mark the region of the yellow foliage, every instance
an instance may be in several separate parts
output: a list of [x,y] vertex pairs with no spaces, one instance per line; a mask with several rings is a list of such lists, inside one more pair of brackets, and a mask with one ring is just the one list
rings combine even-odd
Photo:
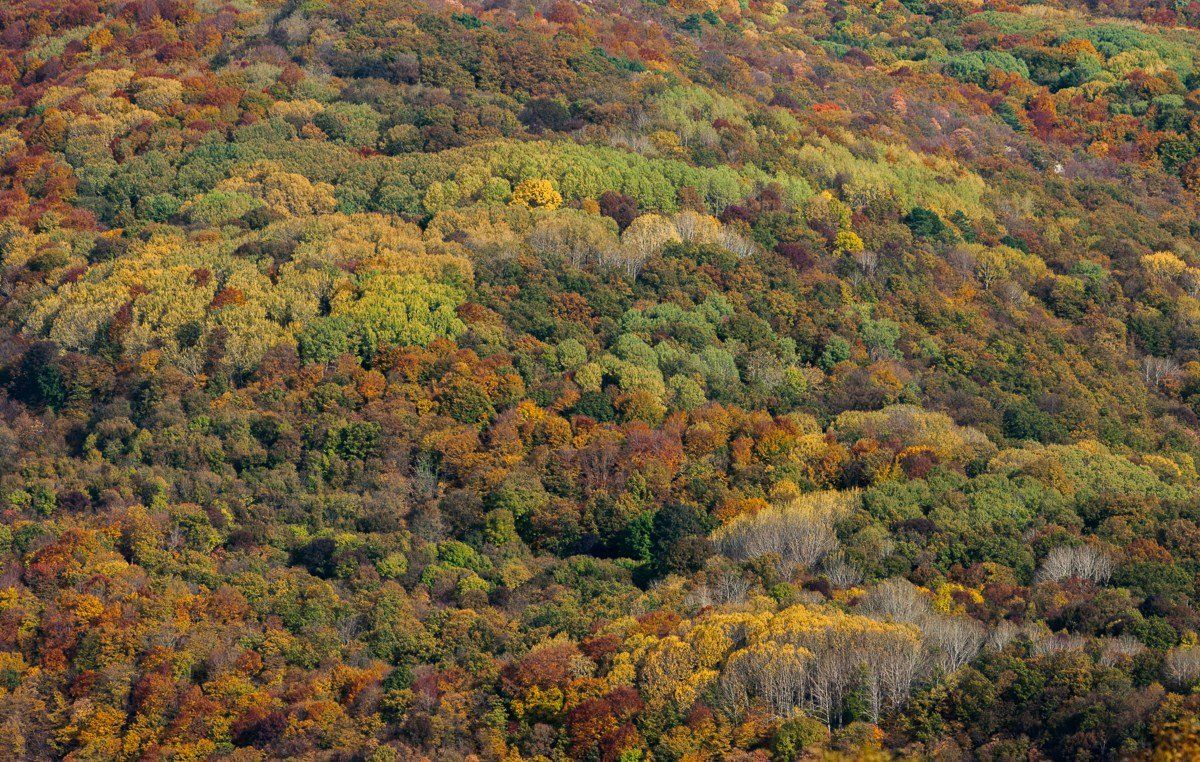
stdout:
[[651,709],[672,705],[683,711],[715,682],[718,694],[744,708],[753,695],[767,702],[768,708],[782,717],[792,714],[802,697],[806,675],[835,673],[810,673],[825,659],[831,669],[851,680],[863,670],[915,665],[922,637],[918,627],[852,614],[831,606],[795,605],[774,613],[769,610],[728,612],[710,611],[696,619],[682,621],[673,631],[660,637],[638,631],[633,619],[615,621],[607,630],[621,638],[624,646],[613,658],[613,666],[607,677],[610,687],[635,680]]
[[1177,277],[1183,273],[1187,266],[1185,262],[1174,253],[1166,251],[1161,251],[1145,255],[1140,258],[1141,265],[1150,277],[1158,279],[1171,279]]
[[[125,257],[91,266],[81,279],[60,288],[36,304],[27,321],[27,327],[73,349],[86,350],[104,333],[120,329],[126,353],[135,358],[160,349],[165,359],[186,369],[199,370],[203,345],[183,342],[185,324],[194,323],[202,327],[222,325],[230,330],[227,346],[228,357],[241,367],[257,360],[268,346],[289,340],[289,333],[270,313],[281,315],[303,304],[298,294],[288,293],[294,286],[284,277],[275,285],[250,262],[187,243],[178,236],[156,236],[149,241],[132,247]],[[202,279],[195,274],[200,269],[226,272],[225,287],[237,289],[247,296],[212,313],[209,308],[221,286],[213,275]],[[131,304],[127,325],[113,325],[114,319],[126,304]],[[317,310],[318,293],[311,293],[312,313]]]
[[442,241],[438,232],[423,234],[417,226],[380,214],[366,213],[350,215],[335,214],[302,221],[300,243],[293,255],[293,263],[298,270],[326,270],[332,265],[344,270],[352,266],[360,271],[369,270],[388,274],[421,276],[433,281],[446,281],[466,286],[473,280],[473,270],[470,262],[456,245]]
[[6,155],[24,148],[26,144],[20,133],[14,128],[8,127],[0,130],[0,155]]
[[835,608],[816,608],[800,605],[785,609],[769,619],[765,626],[749,633],[751,642],[775,641],[789,643],[816,651],[836,640],[852,641],[875,635],[886,635],[915,645],[919,640],[919,631],[915,626],[880,621],[868,617],[847,613]]
[[787,501],[791,501],[797,498],[802,494],[798,485],[793,481],[789,479],[783,479],[773,485],[770,494],[770,499],[777,502]]
[[0,673],[13,673],[19,676],[25,673],[29,667],[21,654],[16,652],[0,652]]
[[1169,479],[1177,479],[1183,476],[1183,471],[1178,463],[1166,457],[1153,454],[1147,454],[1140,457],[1140,463],[1153,471],[1161,477]]
[[512,194],[511,203],[531,207],[539,207],[554,210],[563,204],[563,199],[561,195],[554,187],[551,181],[543,179],[531,179],[520,182],[514,189]]
[[863,251],[865,246],[861,238],[855,232],[848,230],[842,230],[837,233],[835,240],[834,247],[835,253],[841,255],[858,253]]
[[324,182],[313,183],[302,175],[285,171],[277,163],[266,161],[255,162],[243,175],[225,180],[216,186],[215,191],[229,193],[241,193],[262,201],[271,212],[281,216],[302,216],[331,213],[336,205],[332,186]]
[[660,153],[669,156],[679,155],[682,150],[682,143],[679,135],[673,131],[667,130],[657,130],[649,135],[649,140]]
[[530,209],[522,205],[489,205],[457,209],[451,209],[440,212],[431,220],[426,229],[426,235],[447,238],[454,236],[456,240],[463,240],[466,246],[473,250],[489,249],[493,247],[516,248],[524,236],[533,228],[534,216]]
[[134,77],[134,71],[127,69],[101,69],[90,71],[83,79],[84,87],[93,94],[104,97],[111,96],[115,91],[127,87]]
[[111,706],[94,704],[90,699],[83,699],[76,702],[71,706],[69,719],[59,732],[60,739],[73,742],[79,747],[75,753],[81,758],[112,759],[120,758],[121,744],[120,738],[125,719],[125,712]]
[[982,455],[995,452],[995,447],[983,433],[973,428],[959,426],[948,416],[943,413],[928,411],[912,405],[893,405],[878,411],[867,412],[851,411],[839,414],[830,429],[846,442],[869,438],[879,441],[895,437],[906,447],[924,447],[937,454],[940,459],[967,463]]
[[160,114],[166,113],[182,102],[183,86],[178,80],[156,77],[143,77],[136,82],[135,102],[141,107]]
[[271,116],[282,119],[297,128],[310,124],[315,116],[323,111],[324,107],[320,102],[310,99],[298,100],[276,101],[271,104],[269,112]]
[[963,613],[965,607],[956,599],[964,597],[974,604],[983,604],[983,598],[980,592],[973,588],[969,588],[957,583],[944,583],[935,589],[932,603],[934,610],[944,614],[952,614]]
[[102,50],[111,46],[115,42],[115,38],[109,30],[104,28],[99,28],[92,31],[86,39],[89,50],[94,52]]

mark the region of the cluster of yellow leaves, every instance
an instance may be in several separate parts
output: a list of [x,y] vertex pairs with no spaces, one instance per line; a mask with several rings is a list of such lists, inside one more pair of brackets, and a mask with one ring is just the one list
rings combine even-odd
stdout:
[[269,112],[272,117],[280,118],[299,129],[305,125],[310,124],[315,116],[323,111],[324,107],[320,102],[310,99],[301,99],[297,100],[280,100],[272,103]]
[[[741,691],[740,704],[763,700],[775,712],[788,713],[798,707],[806,674],[834,660],[870,668],[874,661],[898,653],[917,654],[921,644],[921,631],[913,625],[883,621],[843,611],[831,606],[795,605],[776,612],[768,610],[707,613],[699,618],[682,621],[672,632],[661,636],[641,631],[633,619],[618,620],[611,629],[624,633],[623,650],[616,655],[607,678],[611,685],[637,685],[651,710],[672,705],[683,712],[705,691],[720,679],[726,693]],[[772,686],[780,682],[796,703],[771,704]],[[843,670],[848,676],[859,668]]]
[[[65,285],[38,303],[27,320],[29,330],[44,334],[68,349],[87,350],[107,331],[113,331],[113,320],[126,304],[130,304],[129,323],[122,338],[126,351],[135,357],[154,349],[162,349],[171,361],[187,369],[198,370],[203,347],[183,346],[177,339],[185,325],[195,322],[209,326],[222,325],[230,330],[229,351],[239,366],[247,367],[271,345],[287,339],[280,321],[270,319],[272,314],[281,314],[297,302],[303,303],[306,289],[296,282],[274,284],[251,263],[231,256],[211,246],[198,247],[176,234],[165,234],[133,247],[128,256],[92,266],[81,280]],[[244,297],[220,310],[210,311],[209,306],[221,288],[239,291]],[[205,267],[222,273],[224,278],[198,276],[197,269]]]
[[[74,161],[112,161],[111,142],[146,122],[156,122],[160,117],[156,111],[166,107],[165,98],[149,98],[147,104],[135,103],[116,93],[129,87],[134,79],[134,73],[127,69],[96,69],[84,78],[82,87],[55,86],[48,88],[37,103],[44,111],[44,123],[35,134],[36,141],[64,151]],[[152,82],[146,86],[152,90],[156,85]]]
[[539,207],[553,210],[562,205],[564,199],[549,180],[541,179],[530,179],[521,182],[513,190],[511,203],[531,207]]
[[785,609],[763,622],[761,628],[752,627],[746,634],[750,643],[786,643],[818,653],[830,648],[841,650],[852,649],[878,637],[915,646],[920,642],[920,631],[912,625],[880,621],[869,617],[848,613],[832,607],[815,607],[797,605]]
[[907,447],[924,447],[935,453],[939,459],[957,462],[967,462],[996,451],[995,445],[981,432],[973,428],[960,426],[944,413],[928,411],[913,405],[893,405],[879,411],[864,412],[850,411],[839,414],[830,429],[840,438],[852,441],[864,438],[882,441],[895,437]]
[[1165,280],[1172,279],[1182,274],[1188,266],[1178,255],[1168,251],[1158,251],[1141,257],[1140,262],[1142,267],[1151,278]]
[[[298,331],[320,314],[322,301],[342,303],[356,294],[350,270],[394,276],[414,276],[466,285],[473,279],[470,261],[436,236],[423,236],[417,227],[375,214],[350,215],[333,214],[283,220],[268,235],[292,236],[299,241],[290,260],[271,278],[253,260],[233,255],[234,242],[186,237],[177,231],[163,232],[133,246],[121,258],[88,266],[81,277],[38,299],[26,320],[26,328],[73,350],[89,350],[98,340],[119,338],[127,354],[134,358],[155,350],[167,361],[194,372],[199,370],[205,353],[202,338],[218,326],[227,330],[226,355],[237,368],[250,368],[270,346],[295,342]],[[292,208],[325,203],[324,190],[303,180],[301,190],[316,194],[290,196],[288,181],[262,167],[243,181],[269,202]],[[19,265],[52,244],[68,248],[63,257],[71,256],[69,242],[57,242],[44,234],[17,238],[5,247],[5,264]]]
[[960,600],[967,600],[974,604],[982,604],[984,599],[980,591],[974,588],[969,588],[957,583],[944,583],[935,588],[932,604],[934,610],[943,614],[956,614],[963,613],[964,608]]
[[282,216],[300,216],[332,213],[336,205],[332,186],[322,182],[312,183],[303,175],[286,171],[275,162],[259,161],[252,165],[243,173],[219,183],[214,190],[219,192],[241,193],[260,201],[273,213]]
[[80,235],[60,227],[32,230],[11,221],[0,223],[0,263],[6,268],[19,268],[33,265],[48,270],[82,261],[95,239],[90,235]]
[[302,226],[299,238],[300,242],[293,254],[292,264],[300,269],[330,267],[388,274],[420,276],[432,281],[442,281],[465,286],[473,280],[473,269],[470,261],[460,247],[444,240],[440,229],[432,228],[424,232],[417,226],[385,215],[367,213],[351,215],[334,214],[296,222]]
[[182,103],[183,87],[181,82],[173,79],[158,77],[144,77],[136,81],[134,99],[138,106],[164,116],[171,112],[174,108]]
[[998,281],[1008,279],[1027,289],[1050,273],[1043,260],[1038,257],[1007,246],[986,246],[979,244],[966,243],[960,245],[956,254],[967,261],[972,267],[972,273],[986,289]]

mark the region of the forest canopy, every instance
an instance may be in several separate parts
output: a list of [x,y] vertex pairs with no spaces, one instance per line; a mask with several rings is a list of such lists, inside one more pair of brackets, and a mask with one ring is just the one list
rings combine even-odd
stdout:
[[647,762],[941,759],[1200,759],[1200,11],[1198,3],[676,0],[392,1],[13,0],[0,6],[0,759],[24,760],[581,760]]

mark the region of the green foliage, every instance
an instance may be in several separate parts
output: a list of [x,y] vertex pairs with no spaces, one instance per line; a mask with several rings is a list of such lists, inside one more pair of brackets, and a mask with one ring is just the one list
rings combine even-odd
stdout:
[[449,285],[431,283],[423,279],[405,276],[374,274],[360,280],[356,296],[334,305],[328,316],[313,321],[299,338],[301,356],[307,361],[326,362],[345,352],[369,359],[381,346],[414,344],[424,345],[437,338],[450,338],[461,334],[466,328],[454,311],[464,298],[461,291]]
[[951,58],[945,64],[947,73],[962,81],[983,86],[987,84],[989,75],[992,70],[1008,73],[1014,73],[1029,78],[1029,70],[1024,61],[1003,50],[965,53]]
[[373,147],[377,140],[382,116],[367,104],[339,103],[331,104],[313,118],[313,123],[322,130],[332,139],[357,148]]
[[935,238],[945,233],[947,228],[941,218],[934,212],[928,209],[918,207],[911,210],[905,218],[905,223],[916,238]]
[[803,758],[804,753],[815,748],[820,748],[828,742],[829,730],[815,718],[803,716],[783,723],[775,733],[772,743],[772,758],[781,762],[792,762]]

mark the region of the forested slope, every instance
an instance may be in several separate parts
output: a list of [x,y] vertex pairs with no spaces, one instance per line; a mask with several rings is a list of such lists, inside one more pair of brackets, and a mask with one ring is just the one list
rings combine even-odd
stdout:
[[1194,759],[1200,756],[1200,205],[1200,4],[671,0],[401,2],[397,0],[12,0],[0,10],[0,759],[410,760]]

